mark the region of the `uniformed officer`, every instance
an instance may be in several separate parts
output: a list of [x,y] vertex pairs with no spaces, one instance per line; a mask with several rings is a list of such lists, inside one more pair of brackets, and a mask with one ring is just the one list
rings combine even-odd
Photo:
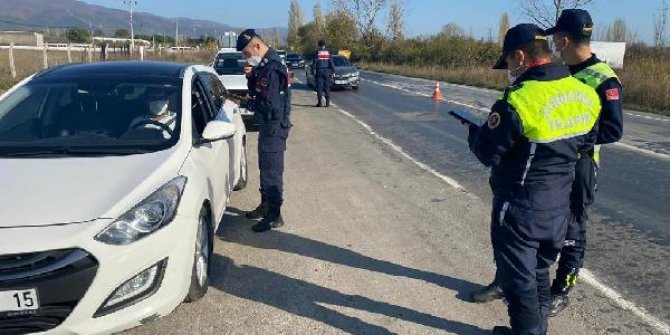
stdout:
[[523,24],[510,29],[505,37],[502,55],[495,65],[495,69],[507,69],[511,84],[493,106],[487,122],[481,126],[470,126],[468,141],[471,150],[484,165],[491,167],[490,184],[494,195],[491,222],[491,235],[500,285],[507,301],[511,327],[494,327],[493,334],[537,335],[547,333],[548,315],[551,300],[549,270],[561,249],[571,217],[570,206],[570,195],[578,153],[592,146],[595,141],[594,127],[600,107],[598,96],[590,87],[571,76],[567,67],[551,63],[551,52],[544,31],[534,24]]
[[325,106],[330,107],[330,90],[331,80],[334,73],[334,64],[330,54],[326,47],[325,41],[321,39],[318,43],[319,48],[312,63],[311,70],[311,74],[315,77],[318,102],[315,107],[322,107],[322,96],[325,96],[326,102]]
[[245,72],[247,76],[250,97],[249,108],[253,111],[259,126],[258,150],[261,202],[256,209],[246,213],[248,219],[263,219],[251,228],[256,232],[263,232],[275,228],[281,227],[284,223],[281,213],[281,208],[283,201],[283,187],[284,153],[286,149],[286,143],[291,125],[289,117],[290,111],[290,99],[288,83],[288,72],[277,52],[264,43],[254,30],[248,29],[240,34],[237,41],[237,50],[242,52],[250,66],[245,67]]
[[547,30],[547,35],[553,35],[553,41],[563,60],[568,66],[573,76],[595,89],[600,99],[602,106],[598,125],[597,146],[588,152],[581,152],[576,168],[576,175],[571,197],[572,209],[574,218],[568,229],[565,244],[561,253],[555,278],[552,285],[552,297],[551,316],[555,315],[569,305],[569,296],[577,281],[579,270],[583,265],[586,243],[586,222],[588,218],[587,209],[593,203],[599,159],[600,145],[617,142],[621,139],[623,131],[623,117],[622,86],[614,71],[592,53],[590,42],[594,25],[591,17],[587,11],[580,9],[569,9],[563,11],[555,27]]

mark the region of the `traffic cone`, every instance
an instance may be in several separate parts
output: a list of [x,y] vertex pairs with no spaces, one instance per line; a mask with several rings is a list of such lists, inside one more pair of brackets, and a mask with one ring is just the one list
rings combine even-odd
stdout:
[[435,89],[432,96],[432,100],[439,101],[443,100],[444,98],[440,90],[440,85],[439,80],[436,84]]

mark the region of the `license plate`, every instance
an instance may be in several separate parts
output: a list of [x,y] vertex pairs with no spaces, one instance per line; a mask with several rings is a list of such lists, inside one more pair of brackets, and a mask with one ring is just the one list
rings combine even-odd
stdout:
[[0,312],[9,312],[20,311],[35,310],[39,308],[39,301],[36,289],[25,289],[27,290],[5,291],[0,291]]
[[337,80],[334,82],[338,85],[344,85],[348,84],[348,81],[344,80]]

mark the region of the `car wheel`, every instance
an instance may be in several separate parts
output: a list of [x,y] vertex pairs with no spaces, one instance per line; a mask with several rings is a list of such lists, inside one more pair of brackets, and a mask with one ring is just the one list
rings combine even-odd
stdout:
[[355,90],[359,90],[359,85],[355,85],[357,86],[352,86],[352,89]]
[[191,277],[191,282],[185,302],[194,302],[202,298],[208,290],[209,284],[209,277],[213,246],[211,232],[211,217],[207,208],[203,207],[200,212],[198,223],[198,229],[194,251],[194,262]]
[[243,147],[241,156],[240,161],[240,177],[235,186],[233,190],[238,191],[243,189],[247,186],[248,180],[248,164],[247,153],[246,140],[243,140]]

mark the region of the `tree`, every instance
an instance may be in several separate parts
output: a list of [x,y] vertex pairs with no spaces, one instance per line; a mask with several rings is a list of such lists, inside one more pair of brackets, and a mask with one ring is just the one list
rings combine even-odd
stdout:
[[441,34],[448,37],[461,37],[465,36],[465,34],[462,28],[455,23],[452,22],[445,25],[444,25],[440,34]]
[[381,14],[389,2],[389,0],[333,0],[333,4],[335,9],[349,13],[356,23],[358,29],[364,41],[370,41],[371,34],[377,36],[376,25],[378,16]]
[[130,38],[131,36],[130,32],[126,29],[117,29],[115,32],[114,37],[117,38]]
[[89,30],[81,28],[73,28],[67,30],[66,35],[67,39],[72,42],[77,43],[86,43],[90,41],[91,36]]
[[404,39],[404,5],[403,0],[392,0],[390,9],[389,13],[388,26],[388,30],[393,41],[400,41]]
[[328,48],[333,51],[346,48],[347,49],[352,49],[357,45],[358,37],[358,33],[355,20],[346,12],[336,10],[327,14],[325,18],[325,31],[324,33]]
[[667,39],[666,35],[668,19],[668,12],[670,11],[670,7],[667,0],[663,0],[661,9],[659,14],[654,16],[654,46],[658,48],[662,48],[666,45]]
[[504,38],[507,32],[510,28],[509,14],[506,12],[502,15],[499,28],[498,38],[498,42],[501,47],[502,47],[504,42]]
[[629,44],[634,44],[636,41],[636,34],[628,30],[625,20],[621,18],[614,21],[613,26],[608,26],[603,29],[600,34],[600,39],[604,41],[615,42],[625,42]]
[[325,21],[322,10],[321,6],[318,2],[313,8],[313,14],[315,27],[318,34],[321,35],[323,34],[325,27]]
[[93,36],[98,37],[104,37],[105,35],[104,31],[101,29],[97,29],[93,32]]
[[281,44],[281,36],[278,28],[275,28],[273,33],[271,43],[273,47],[278,48]]
[[303,15],[302,10],[298,1],[296,0],[292,0],[290,5],[289,14],[289,20],[287,40],[288,48],[294,50],[298,47],[299,43],[299,28],[303,26]]
[[298,32],[301,49],[303,50],[303,54],[307,56],[314,56],[313,52],[316,50],[317,44],[321,36],[316,27],[315,22],[311,22],[301,27],[300,27]]
[[564,9],[581,8],[595,1],[596,0],[517,0],[521,8],[523,14],[537,23],[540,27],[547,28],[553,27],[559,18],[561,13]]

